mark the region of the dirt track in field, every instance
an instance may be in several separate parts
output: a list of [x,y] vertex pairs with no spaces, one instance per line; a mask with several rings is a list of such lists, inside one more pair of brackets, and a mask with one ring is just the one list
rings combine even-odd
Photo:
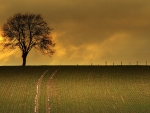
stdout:
[[47,69],[40,77],[37,83],[36,87],[36,91],[35,100],[34,99],[35,103],[34,108],[34,113],[38,113],[38,100],[39,92],[39,88],[40,82],[41,82],[44,75],[45,74],[49,71]]
[[47,105],[46,103],[47,108],[46,106],[47,110],[46,109],[47,113],[50,113],[51,106],[50,105],[50,87],[51,89],[50,83],[54,76],[57,72],[59,69],[55,70],[57,71],[54,71],[48,80],[47,85]]
[[[46,70],[40,77],[38,80],[36,87],[36,93],[34,101],[34,113],[38,113],[38,101],[40,86],[40,84],[42,81],[43,76],[50,70]],[[51,106],[50,105],[50,82],[53,78],[55,74],[56,74],[59,69],[55,70],[57,71],[54,71],[48,80],[47,85],[47,95],[46,99],[47,97],[46,109],[47,113],[50,113]]]

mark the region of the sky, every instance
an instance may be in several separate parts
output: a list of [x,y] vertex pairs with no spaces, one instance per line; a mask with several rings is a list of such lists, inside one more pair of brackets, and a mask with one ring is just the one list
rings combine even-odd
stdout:
[[[51,57],[43,55],[34,51],[34,47],[27,56],[27,65],[90,65],[91,63],[94,65],[105,65],[106,60],[108,65],[112,65],[114,61],[114,65],[120,65],[121,61],[123,65],[128,65],[129,63],[135,65],[138,60],[138,65],[145,65],[146,61],[150,65],[150,0],[74,0],[76,1],[70,0],[12,0],[10,3],[10,0],[0,0],[0,27],[7,21],[7,19],[17,13],[31,13],[40,14],[43,16],[44,20],[48,22],[49,26],[54,29],[51,34],[56,45],[54,49],[56,50],[55,54]],[[0,65],[22,65],[21,51],[19,49],[3,54],[2,52],[0,55]]]

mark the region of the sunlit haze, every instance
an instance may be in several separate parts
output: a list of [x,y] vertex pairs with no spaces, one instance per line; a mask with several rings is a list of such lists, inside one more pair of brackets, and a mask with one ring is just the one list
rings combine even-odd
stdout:
[[[108,65],[111,64],[120,65],[121,61],[123,65],[128,65],[129,63],[135,65],[136,63],[144,65],[147,63],[150,64],[150,5],[150,1],[146,0],[90,0],[77,0],[73,1],[67,0],[59,1],[61,0],[26,0],[22,1],[18,0],[14,0],[11,3],[10,0],[3,0],[0,4],[0,16],[1,14],[0,23],[0,27],[6,22],[8,18],[19,12],[24,13],[31,13],[40,14],[43,16],[44,20],[48,22],[49,26],[54,29],[52,32],[53,39],[56,44],[55,48],[56,52],[52,57],[44,56],[42,54],[38,53],[32,49],[27,58],[27,65],[68,65],[66,64],[73,65],[90,65],[91,63],[94,65],[105,65],[106,60]],[[21,51],[19,49],[6,54],[1,53],[0,60],[0,65],[21,65],[22,63]],[[0,35],[0,41],[3,39]]]
[[0,41],[4,40],[3,39],[0,35]]
[[4,40],[3,39],[2,36],[2,32],[0,30],[0,41]]

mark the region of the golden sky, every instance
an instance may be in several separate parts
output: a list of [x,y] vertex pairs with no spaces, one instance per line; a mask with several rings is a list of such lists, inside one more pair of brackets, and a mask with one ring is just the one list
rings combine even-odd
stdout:
[[[80,64],[96,64],[104,65],[106,60],[108,64],[113,64],[113,61],[116,65],[121,63],[128,65],[130,61],[132,64],[136,64],[136,60],[141,64],[145,64],[146,60],[150,65],[150,1],[148,0],[73,0],[34,0],[0,0],[0,25],[1,27],[8,18],[19,12],[24,13],[28,12],[31,13],[41,14],[53,29],[52,34],[53,38],[56,43],[56,47],[55,48],[56,52],[51,58],[35,52],[33,48],[27,58],[27,65],[48,65],[69,64],[73,65]],[[21,52],[17,50],[10,53],[6,54],[1,53],[0,58],[0,65],[21,65],[22,61]]]

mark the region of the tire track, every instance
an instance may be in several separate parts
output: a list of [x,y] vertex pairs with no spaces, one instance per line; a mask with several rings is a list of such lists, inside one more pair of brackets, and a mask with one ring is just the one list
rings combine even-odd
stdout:
[[43,77],[49,70],[49,69],[45,71],[40,77],[37,83],[36,88],[36,93],[34,101],[34,113],[38,113],[38,100],[39,90],[39,86],[41,81]]
[[60,68],[56,70],[55,70],[50,77],[47,83],[47,92],[48,90],[47,95],[47,108],[46,106],[47,110],[46,109],[47,113],[50,113],[51,108],[50,103],[50,82],[53,78],[56,73],[57,73],[59,69],[62,69]]

